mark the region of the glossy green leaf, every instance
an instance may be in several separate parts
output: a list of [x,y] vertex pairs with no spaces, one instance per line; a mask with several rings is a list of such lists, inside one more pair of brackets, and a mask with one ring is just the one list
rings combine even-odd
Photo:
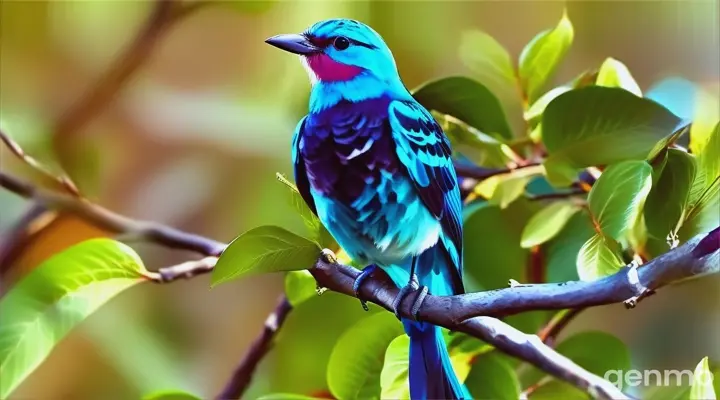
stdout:
[[652,168],[644,161],[624,161],[610,166],[604,171],[593,186],[588,197],[589,208],[594,221],[602,234],[615,239],[619,240],[626,230],[630,229],[635,221],[651,188],[652,176]]
[[524,116],[525,120],[530,121],[535,119],[541,116],[544,111],[549,103],[557,97],[569,91],[573,88],[566,86],[560,86],[550,90],[544,94],[537,100],[524,112]]
[[607,87],[616,87],[624,89],[638,96],[642,96],[642,92],[639,86],[630,73],[626,66],[621,62],[613,58],[607,58],[600,67],[596,81],[596,85]]
[[502,138],[510,138],[512,134],[499,100],[483,85],[478,82],[466,77],[448,77],[426,83],[413,91],[414,98],[429,110],[433,110],[456,117],[473,127],[491,136],[496,135]]
[[289,200],[303,220],[311,239],[315,240],[322,248],[328,248],[332,250],[338,249],[339,247],[332,236],[327,230],[320,220],[312,211],[302,197],[295,184],[289,181],[284,175],[277,173],[276,176],[277,180],[285,185],[289,190]]
[[202,400],[202,398],[193,394],[184,391],[178,390],[161,390],[147,394],[142,397],[142,400]]
[[472,396],[476,399],[513,400],[517,400],[522,390],[516,373],[511,364],[506,361],[505,358],[495,352],[491,352],[479,356],[473,364],[469,374],[465,382],[468,390]]
[[276,226],[262,226],[247,231],[232,241],[221,255],[212,273],[212,285],[215,286],[219,284],[253,274],[307,269],[313,266],[320,254],[320,249],[316,243]]
[[494,91],[500,92],[504,91],[516,93],[516,78],[513,63],[509,54],[506,49],[491,36],[485,32],[474,30],[463,33],[459,50],[459,55],[462,62],[472,71],[474,76],[482,83],[486,85]]
[[576,203],[569,201],[558,201],[550,204],[538,212],[533,216],[525,227],[522,234],[521,245],[524,248],[530,248],[544,243],[555,237],[562,229],[568,221],[580,208]]
[[[363,319],[368,318],[378,313],[390,313],[369,302],[369,312],[364,311],[357,299],[343,294],[328,291],[319,296],[315,296],[306,300],[292,310],[275,338],[272,350],[261,365],[262,370],[258,372],[258,376],[264,376],[266,380],[264,391],[257,393],[290,393],[313,394],[329,390],[327,379],[329,361],[338,339],[349,329]],[[248,394],[249,399],[256,398]]]
[[704,357],[696,367],[693,373],[693,380],[690,391],[689,399],[696,400],[715,400],[717,397],[713,385],[713,375],[710,370],[708,361],[708,357]]
[[392,313],[380,312],[360,321],[345,332],[338,340],[331,354],[327,371],[327,381],[331,392],[338,400],[351,399],[379,399],[380,391],[380,373],[383,367],[383,358],[391,341],[404,333],[402,324]]
[[435,118],[438,120],[451,143],[453,152],[461,154],[468,158],[475,164],[480,166],[501,168],[505,166],[510,159],[508,155],[509,147],[496,139],[486,134],[479,131],[456,118],[446,114],[437,115],[435,112]]
[[626,160],[644,160],[659,141],[671,135],[682,126],[682,121],[663,107],[652,101],[638,97],[622,89],[592,86],[566,92],[559,96],[548,105],[543,115],[542,122],[543,126],[542,136],[549,155],[545,165],[551,183],[558,186],[567,185],[575,179],[578,170],[590,166],[607,165]]
[[675,149],[669,149],[666,158],[663,169],[656,183],[652,186],[644,206],[645,225],[649,233],[656,238],[665,239],[667,235],[674,231],[679,222],[687,203],[688,196],[695,174],[696,169],[693,157],[682,151]]
[[558,66],[564,58],[573,41],[574,33],[573,27],[565,12],[555,28],[541,32],[530,41],[521,52],[519,60],[519,75],[522,87],[527,96],[529,103],[533,103],[541,93],[546,84],[553,76]]
[[708,143],[710,136],[717,125],[720,115],[720,98],[715,94],[701,90],[697,90],[695,94],[694,105],[695,111],[692,117],[693,122],[690,131],[689,149],[694,154],[700,154]]
[[720,121],[710,134],[706,144],[698,155],[698,165],[701,170],[705,178],[705,187],[709,187],[716,177],[720,176]]
[[489,200],[490,204],[500,206],[501,209],[505,209],[525,192],[525,188],[532,178],[541,175],[543,171],[542,166],[533,166],[519,169],[517,169],[511,172],[502,174],[495,175],[479,183],[474,189],[475,193],[484,198]]
[[317,282],[308,270],[302,270],[298,271],[290,271],[286,274],[284,283],[285,289],[285,293],[291,305],[295,307],[310,298],[317,296]]
[[[408,366],[409,350],[410,338],[404,334],[395,338],[389,345],[386,351],[382,370],[380,375],[381,399],[409,399]],[[469,365],[470,360],[467,354],[458,352],[450,356],[451,363],[456,374],[460,382],[464,382],[467,377],[470,370]]]
[[709,187],[703,191],[693,203],[689,206],[680,229],[678,235],[682,242],[700,233],[708,232],[716,227],[720,224],[720,215],[717,211],[720,207],[720,177],[716,177]]
[[578,254],[576,263],[578,275],[581,280],[590,281],[598,279],[615,273],[624,265],[619,255],[619,245],[612,239],[599,234],[596,234],[583,245]]
[[7,398],[16,387],[45,360],[55,345],[65,337],[69,331],[109,300],[122,291],[144,280],[145,271],[142,261],[131,248],[117,241],[101,238],[82,242],[56,254],[42,263],[19,282],[0,301],[0,313],[2,320],[0,327],[0,398]]
[[547,275],[546,280],[549,282],[565,282],[579,279],[576,266],[576,261],[581,248],[595,233],[592,225],[590,216],[586,210],[582,210],[572,216],[565,226],[555,238],[549,242],[542,246],[542,250],[545,255]]

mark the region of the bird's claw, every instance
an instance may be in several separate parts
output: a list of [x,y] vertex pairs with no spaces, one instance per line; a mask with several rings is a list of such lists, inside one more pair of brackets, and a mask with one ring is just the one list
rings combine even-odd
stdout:
[[334,252],[331,250],[326,248],[322,248],[321,255],[326,262],[332,264],[338,264],[338,259]]
[[353,284],[353,290],[356,296],[359,300],[362,306],[365,311],[369,311],[368,307],[365,300],[361,298],[360,289],[362,284],[375,270],[377,267],[373,264],[364,268],[355,280]]
[[425,286],[420,286],[416,275],[412,275],[410,282],[407,285],[400,289],[400,291],[393,302],[392,308],[395,315],[398,319],[401,319],[399,308],[404,298],[412,292],[419,291],[413,303],[411,310],[411,315],[414,320],[417,320],[417,314],[424,300],[428,293],[428,288]]

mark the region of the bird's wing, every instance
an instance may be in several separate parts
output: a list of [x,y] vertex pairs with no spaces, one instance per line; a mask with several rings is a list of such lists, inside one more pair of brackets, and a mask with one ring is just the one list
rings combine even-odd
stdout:
[[314,200],[310,192],[310,187],[301,153],[302,141],[302,134],[307,116],[306,116],[301,119],[297,125],[293,136],[292,145],[292,160],[294,168],[295,181],[299,192],[306,203],[313,213],[317,216],[317,212]]
[[393,137],[396,144],[396,152],[399,159],[406,168],[409,175],[424,204],[433,215],[440,220],[444,235],[442,242],[455,269],[453,276],[453,285],[456,291],[463,291],[462,278],[462,203],[456,174],[451,157],[450,143],[440,127],[429,112],[415,101],[395,101],[389,105],[389,119]]

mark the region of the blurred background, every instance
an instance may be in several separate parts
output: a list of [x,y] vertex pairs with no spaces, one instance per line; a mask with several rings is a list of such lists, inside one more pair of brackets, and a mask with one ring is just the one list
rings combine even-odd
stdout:
[[[270,223],[297,230],[303,225],[287,201],[286,189],[274,180],[276,171],[291,176],[290,139],[297,120],[306,112],[309,82],[297,58],[266,45],[264,39],[277,33],[300,32],[317,20],[333,17],[352,17],[372,25],[386,40],[395,55],[402,79],[410,89],[425,81],[453,74],[473,76],[478,73],[464,64],[459,52],[464,35],[475,28],[489,33],[507,48],[514,60],[533,35],[556,24],[566,6],[575,30],[575,41],[555,80],[563,83],[612,56],[626,64],[643,90],[664,90],[671,94],[699,88],[717,98],[720,85],[720,8],[717,1],[418,1],[387,2],[331,1],[224,2],[205,7],[155,32],[146,28],[156,6],[152,1],[2,1],[0,8],[0,125],[29,153],[54,168],[64,167],[88,197],[113,210],[136,218],[154,220],[227,242],[249,228]],[[61,342],[48,359],[13,395],[18,399],[128,399],[162,388],[181,388],[208,398],[219,392],[283,290],[282,274],[248,278],[210,290],[208,275],[167,285],[139,285],[113,299]],[[692,369],[703,356],[720,360],[720,294],[717,277],[666,288],[631,312],[620,306],[601,307],[581,314],[563,335],[592,328],[616,333],[632,350],[632,360],[639,368]],[[322,393],[326,388],[324,368],[335,338],[363,313],[357,300],[330,293],[306,302],[291,314],[272,354],[264,360],[246,398],[269,392]],[[3,284],[12,282],[53,252],[102,232],[68,215],[38,222],[49,224],[3,276]],[[133,242],[150,270],[191,259],[194,255]],[[14,195],[0,190],[0,230],[5,236],[31,205]],[[155,37],[142,60],[130,60],[128,76],[106,75],[139,34]],[[94,93],[82,122],[67,121],[67,113],[101,81],[121,81],[116,91]],[[2,170],[43,183],[3,148],[0,152]],[[513,94],[498,93],[513,120],[521,121],[521,113]]]

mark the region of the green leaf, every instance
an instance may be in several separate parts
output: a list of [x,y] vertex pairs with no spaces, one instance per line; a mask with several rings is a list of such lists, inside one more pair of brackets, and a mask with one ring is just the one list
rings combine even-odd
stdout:
[[583,246],[595,233],[592,226],[591,219],[586,210],[580,212],[575,214],[555,238],[543,246],[546,262],[547,276],[546,280],[549,282],[564,282],[580,279],[577,272],[576,261],[580,250]]
[[474,30],[463,33],[459,50],[459,56],[462,61],[473,73],[478,79],[482,83],[497,91],[504,91],[516,93],[516,78],[513,63],[507,50],[491,36],[485,32]]
[[433,113],[435,118],[437,119],[451,143],[453,152],[461,154],[473,161],[476,165],[488,167],[504,167],[510,159],[508,155],[510,150],[509,147],[496,139],[472,127],[452,116],[444,114]]
[[698,164],[705,178],[706,187],[709,187],[716,177],[720,176],[720,122],[718,122],[713,130],[710,134],[706,144],[698,155]]
[[690,129],[690,141],[689,145],[690,151],[694,154],[700,154],[708,143],[709,138],[717,124],[720,117],[720,99],[715,95],[702,90],[697,90],[695,94],[696,98],[694,103],[695,111],[692,118],[692,125]]
[[704,357],[696,367],[693,373],[693,380],[690,392],[690,399],[695,400],[715,400],[717,397],[713,385],[713,376],[709,368],[708,357]]
[[161,390],[147,394],[142,397],[143,400],[202,400],[201,397],[192,394],[184,391],[178,390]]
[[262,226],[250,230],[233,240],[220,256],[212,274],[212,285],[215,286],[219,284],[253,274],[307,269],[313,266],[320,253],[320,249],[316,243],[276,226]]
[[0,300],[0,313],[2,320],[0,327],[0,398],[7,398],[14,389],[45,360],[55,345],[65,337],[69,331],[109,300],[122,291],[144,280],[146,273],[142,261],[131,248],[117,241],[101,238],[82,242],[52,256],[27,275]]
[[678,235],[682,242],[700,233],[706,233],[720,225],[720,215],[717,211],[720,207],[720,177],[716,177],[712,184],[706,189],[702,193],[696,201],[688,208]]
[[594,234],[583,246],[578,254],[576,263],[578,275],[581,280],[590,281],[598,279],[615,273],[624,265],[618,253],[619,245],[611,238],[607,238],[599,234]]
[[626,160],[644,160],[659,140],[672,135],[682,125],[682,121],[663,107],[652,101],[638,97],[622,89],[590,86],[567,92],[559,96],[547,106],[542,119],[542,136],[549,155],[545,165],[549,178],[554,185],[567,185],[575,179],[577,170],[591,166],[607,165]]
[[519,380],[512,366],[501,356],[494,352],[489,352],[478,357],[472,366],[469,374],[466,380],[466,385],[471,395],[476,399],[515,400],[519,398],[521,392],[521,388]]
[[276,172],[276,179],[285,185],[289,190],[291,203],[301,217],[311,238],[317,242],[323,248],[328,248],[334,250],[339,248],[333,237],[327,230],[320,220],[312,211],[302,197],[295,184],[291,182],[282,174]]
[[517,169],[507,173],[495,175],[489,178],[484,180],[475,187],[475,193],[489,200],[490,204],[500,206],[501,209],[505,209],[525,192],[525,188],[531,179],[542,174],[543,170],[542,166],[532,166],[524,168]]
[[[597,331],[586,331],[571,336],[564,340],[557,346],[556,350],[589,372],[602,377],[611,371],[628,371],[631,367],[630,352],[622,341],[609,333]],[[547,374],[534,367],[520,378],[524,386],[529,386],[534,384]],[[553,378],[550,382],[557,382]]]
[[657,182],[651,188],[644,207],[645,224],[649,233],[656,238],[665,239],[668,234],[675,231],[687,203],[689,191],[695,175],[695,161],[688,153],[675,149],[669,149],[664,167]]
[[535,120],[537,118],[541,116],[550,102],[559,96],[571,90],[573,88],[566,86],[560,86],[555,88],[554,88],[544,94],[537,100],[524,112],[524,119],[527,121]]
[[379,399],[380,391],[380,373],[383,367],[383,358],[389,345],[395,338],[404,333],[402,325],[392,313],[382,312],[363,319],[346,331],[337,342],[331,354],[327,371],[328,385],[332,394],[339,400],[350,399]]
[[448,77],[426,83],[413,91],[414,98],[429,110],[433,110],[456,117],[473,127],[490,135],[498,135],[502,138],[511,138],[512,134],[499,100],[484,86],[478,82],[466,77]]
[[[410,337],[404,334],[395,338],[389,345],[386,352],[382,370],[380,376],[380,384],[381,388],[380,399],[409,399],[408,368]],[[456,374],[460,382],[464,382],[468,375],[470,369],[468,367],[470,359],[465,353],[458,352],[450,356],[451,363]]]
[[550,80],[572,44],[574,33],[573,26],[564,11],[562,18],[554,29],[544,31],[534,37],[525,47],[522,51],[519,60],[519,75],[522,87],[527,96],[529,103],[533,103],[537,98],[546,84]]
[[612,58],[607,58],[600,67],[595,85],[607,87],[616,87],[624,89],[638,96],[642,96],[642,92],[639,86],[634,79],[625,65],[621,62]]
[[604,171],[593,186],[588,197],[589,208],[593,219],[601,234],[619,240],[626,231],[631,228],[636,219],[651,188],[652,176],[652,168],[644,161],[624,161],[610,166]]
[[290,271],[286,274],[284,283],[285,289],[285,293],[290,303],[293,307],[296,307],[307,299],[317,296],[317,282],[308,270],[301,270],[299,271]]
[[572,201],[558,201],[550,204],[541,210],[533,216],[525,227],[522,234],[521,245],[524,248],[530,248],[544,243],[555,237],[562,229],[568,221],[581,208]]

